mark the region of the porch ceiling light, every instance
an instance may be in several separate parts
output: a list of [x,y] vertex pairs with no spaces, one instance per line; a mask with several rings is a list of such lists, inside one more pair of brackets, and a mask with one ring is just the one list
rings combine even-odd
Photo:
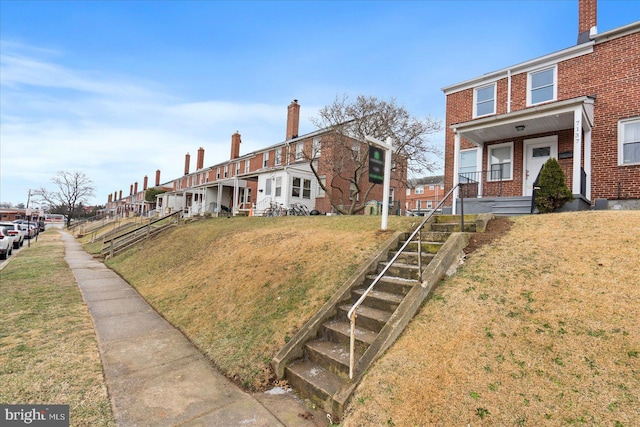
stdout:
[[516,125],[515,128],[518,132],[520,132],[524,131],[525,127],[525,125]]

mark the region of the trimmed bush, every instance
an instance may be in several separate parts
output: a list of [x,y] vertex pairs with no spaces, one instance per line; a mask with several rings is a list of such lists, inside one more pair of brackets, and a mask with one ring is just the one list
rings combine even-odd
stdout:
[[559,162],[554,158],[550,158],[544,165],[539,175],[535,199],[535,205],[540,213],[547,213],[552,212],[562,207],[565,203],[573,201],[573,195],[566,184],[566,177],[560,166]]

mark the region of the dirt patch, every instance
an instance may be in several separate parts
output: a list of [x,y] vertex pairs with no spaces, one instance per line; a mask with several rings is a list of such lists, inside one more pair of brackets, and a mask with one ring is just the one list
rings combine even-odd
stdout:
[[485,232],[472,234],[468,244],[464,251],[467,255],[475,251],[479,248],[490,243],[504,235],[511,229],[513,222],[509,217],[496,217],[487,223]]

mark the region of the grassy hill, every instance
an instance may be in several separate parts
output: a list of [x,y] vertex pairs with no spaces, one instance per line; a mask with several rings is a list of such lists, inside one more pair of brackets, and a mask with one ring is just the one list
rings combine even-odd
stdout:
[[[376,363],[357,390],[343,421],[344,426],[377,425],[610,425],[629,426],[640,424],[640,212],[613,212],[605,211],[517,217],[509,233],[472,253],[456,275],[442,282],[396,344]],[[179,227],[163,237],[135,248],[107,263],[132,284],[165,317],[180,328],[226,374],[248,388],[259,389],[272,381],[268,363],[277,351],[351,273],[390,235],[379,231],[380,219],[368,217],[215,218]],[[415,219],[391,218],[389,229],[407,229]]]

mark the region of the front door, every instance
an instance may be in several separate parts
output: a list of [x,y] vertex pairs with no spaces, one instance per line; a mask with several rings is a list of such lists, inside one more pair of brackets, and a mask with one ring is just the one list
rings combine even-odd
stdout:
[[523,181],[524,185],[523,192],[523,196],[532,196],[533,184],[537,177],[542,167],[547,160],[552,157],[557,158],[557,136],[553,136],[524,140],[524,160]]

